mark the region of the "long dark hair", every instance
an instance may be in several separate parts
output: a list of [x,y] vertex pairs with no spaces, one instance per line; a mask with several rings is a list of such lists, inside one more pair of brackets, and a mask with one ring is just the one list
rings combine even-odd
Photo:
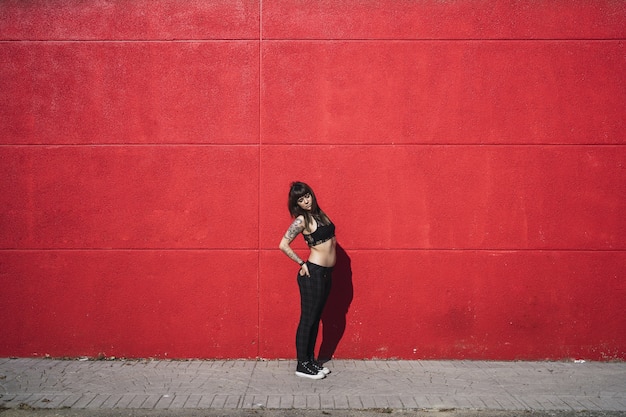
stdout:
[[[312,217],[319,224],[325,225],[330,223],[330,221],[326,214],[322,211],[317,202],[315,194],[310,186],[303,182],[296,181],[291,183],[288,200],[288,208],[292,217],[295,218],[301,215],[305,217],[305,225],[307,229],[312,222]],[[298,204],[298,199],[309,193],[312,198],[311,210],[309,211],[302,209]]]

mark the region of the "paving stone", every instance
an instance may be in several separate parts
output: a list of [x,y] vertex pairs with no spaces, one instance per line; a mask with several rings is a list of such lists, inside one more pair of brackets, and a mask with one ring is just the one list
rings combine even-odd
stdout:
[[268,395],[267,400],[266,407],[272,409],[277,409],[281,408],[281,396],[279,395]]
[[97,409],[101,407],[110,396],[110,394],[96,394],[92,401],[91,401],[83,408],[90,409]]
[[[202,395],[197,405],[197,408],[201,409],[208,408],[213,408],[212,405],[214,401],[215,397],[215,395]],[[220,407],[214,407],[217,408],[222,408]]]
[[294,398],[296,398],[292,395],[284,395],[280,396],[280,408],[283,409],[288,409],[295,408],[294,403]]
[[81,397],[70,407],[78,409],[86,408],[86,407],[95,397],[97,395],[92,393],[82,394]]
[[154,406],[155,409],[168,409],[173,400],[173,396],[167,394],[162,396],[161,397]]
[[307,407],[307,401],[306,396],[294,396],[293,401],[293,405],[292,403],[293,408],[298,409],[306,409]]
[[135,394],[122,394],[120,397],[119,401],[117,402],[113,408],[118,409],[127,409],[133,400],[136,396]]
[[619,362],[606,363],[451,361],[397,361],[332,360],[326,364],[333,372],[326,378],[318,382],[293,376],[295,360],[259,361],[70,361],[31,358],[23,359],[0,358],[0,405],[16,409],[21,404],[46,408],[148,408],[171,409],[194,408],[271,408],[352,409],[375,408],[410,409],[439,409],[449,407],[467,409],[626,411],[626,364]]
[[172,400],[168,408],[173,409],[182,409],[189,398],[189,396],[187,395],[182,394],[180,395],[174,395]]
[[161,398],[161,395],[153,394],[149,394],[143,403],[140,408],[143,409],[154,409],[154,408],[157,403]]

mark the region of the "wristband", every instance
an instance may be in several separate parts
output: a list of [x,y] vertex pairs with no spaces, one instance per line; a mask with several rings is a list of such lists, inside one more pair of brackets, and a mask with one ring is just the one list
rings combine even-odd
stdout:
[[302,261],[298,264],[301,266],[303,266],[305,263],[305,261]]

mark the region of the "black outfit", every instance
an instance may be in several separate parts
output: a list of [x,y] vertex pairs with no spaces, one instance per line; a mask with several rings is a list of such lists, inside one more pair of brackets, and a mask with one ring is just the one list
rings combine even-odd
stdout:
[[296,335],[296,348],[298,361],[309,361],[314,359],[314,353],[317,336],[322,313],[331,289],[331,283],[332,267],[324,267],[308,262],[306,262],[311,276],[302,276],[298,274],[297,278],[300,291],[301,301],[301,315]]
[[335,225],[331,222],[327,225],[320,224],[318,220],[318,226],[314,233],[308,234],[303,234],[304,239],[309,247],[315,246],[325,242],[329,240],[335,236]]
[[[298,273],[297,277],[301,299],[301,316],[296,335],[297,361],[310,361],[315,359],[314,351],[322,313],[331,290],[332,276],[332,267],[324,267],[307,261],[310,276],[302,276]],[[310,247],[318,245],[332,239],[335,235],[335,225],[331,222],[325,225],[317,221],[318,226],[314,233],[302,235]]]

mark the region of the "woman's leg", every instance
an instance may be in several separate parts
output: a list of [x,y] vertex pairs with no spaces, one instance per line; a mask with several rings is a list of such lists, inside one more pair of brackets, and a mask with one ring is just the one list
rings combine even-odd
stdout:
[[301,298],[301,315],[300,320],[296,334],[296,348],[298,361],[310,361],[314,355],[314,350],[322,312],[330,290],[330,268],[325,268],[308,262],[310,277],[297,275]]
[[315,347],[318,334],[321,317],[329,295],[331,287],[331,276],[332,268],[325,268],[319,267],[319,282],[320,286],[319,291],[319,297],[317,300],[313,328],[312,326],[307,350],[308,360],[315,360]]

